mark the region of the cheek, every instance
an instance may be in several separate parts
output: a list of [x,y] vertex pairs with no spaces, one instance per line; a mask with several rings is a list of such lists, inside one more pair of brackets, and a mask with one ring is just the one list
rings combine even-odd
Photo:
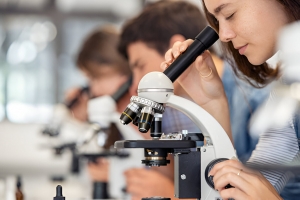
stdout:
[[92,96],[97,97],[102,96],[102,91],[103,93],[101,85],[97,84],[96,85],[95,83],[90,86],[90,91]]
[[273,33],[269,32],[270,31],[267,31],[263,32],[259,33],[261,34],[255,33],[257,34],[252,34],[251,42],[248,44],[248,48],[246,51],[245,55],[248,59],[251,64],[255,65],[259,65],[263,63],[273,55],[275,48],[274,43],[275,45],[276,38]]
[[133,71],[134,83],[138,84],[140,80],[141,80],[145,73],[144,74],[143,70],[139,69],[134,69]]

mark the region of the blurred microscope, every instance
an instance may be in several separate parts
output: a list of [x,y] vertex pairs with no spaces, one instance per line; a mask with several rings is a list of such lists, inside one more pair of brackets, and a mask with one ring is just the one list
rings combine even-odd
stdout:
[[[86,160],[89,162],[97,162],[97,159],[101,158],[105,158],[109,160],[109,168],[108,172],[109,182],[94,182],[93,185],[92,198],[95,199],[122,198],[124,195],[123,189],[125,186],[125,180],[123,176],[124,169],[125,170],[132,167],[140,167],[136,162],[132,162],[129,160],[139,160],[143,155],[137,151],[117,149],[111,148],[116,140],[132,138],[142,139],[142,136],[137,133],[132,127],[124,127],[119,124],[119,115],[116,104],[121,97],[127,92],[131,84],[131,78],[125,83],[111,96],[103,96],[89,99],[87,107],[88,122],[80,122],[74,119],[70,111],[76,104],[78,98],[83,94],[88,92],[88,88],[82,88],[78,94],[70,103],[63,105],[59,105],[54,113],[53,120],[43,131],[44,134],[50,137],[51,148],[54,150],[55,154],[60,155],[67,151],[72,152],[71,169],[71,173],[80,173],[81,160]],[[125,158],[127,162],[123,162]]]

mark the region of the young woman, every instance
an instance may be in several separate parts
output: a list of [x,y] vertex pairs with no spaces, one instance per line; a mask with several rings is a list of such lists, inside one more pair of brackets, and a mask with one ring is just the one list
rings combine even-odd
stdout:
[[[225,48],[229,58],[233,58],[237,65],[236,71],[244,75],[245,78],[253,84],[259,86],[263,86],[278,77],[278,69],[270,68],[265,61],[274,55],[276,51],[275,46],[279,30],[289,23],[300,19],[300,4],[299,0],[203,0],[206,16],[211,26],[217,30]],[[233,198],[237,199],[282,199],[278,193],[286,183],[287,177],[285,173],[273,172],[262,172],[264,176],[258,172],[249,169],[244,166],[237,160],[231,160],[218,163],[209,174],[214,176],[215,189],[219,191],[223,199]],[[228,105],[221,81],[217,73],[216,68],[208,51],[199,56],[195,61],[178,80],[182,86],[196,102],[218,120],[225,130],[229,130],[230,123],[228,118],[224,117],[221,113],[228,113]],[[261,138],[257,147],[249,161],[264,164],[289,162],[295,159],[299,154],[299,148],[295,130],[289,123],[281,129],[271,130],[264,134]],[[165,62],[160,66],[165,70],[193,41],[189,39],[184,42],[177,42],[165,55]],[[228,183],[235,187],[228,189],[223,189]],[[270,145],[274,140],[276,145]]]

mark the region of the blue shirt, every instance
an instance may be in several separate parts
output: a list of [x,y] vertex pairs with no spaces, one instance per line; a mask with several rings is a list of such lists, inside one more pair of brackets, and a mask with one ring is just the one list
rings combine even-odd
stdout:
[[269,97],[270,91],[270,87],[261,88],[259,89],[252,86],[244,81],[241,80],[236,77],[230,65],[226,61],[224,65],[224,70],[222,78],[223,83],[225,92],[227,97],[230,111],[230,115],[232,134],[234,142],[234,146],[236,150],[238,158],[242,161],[247,161],[255,147],[258,142],[258,138],[252,137],[249,132],[249,122],[252,115],[259,106]]

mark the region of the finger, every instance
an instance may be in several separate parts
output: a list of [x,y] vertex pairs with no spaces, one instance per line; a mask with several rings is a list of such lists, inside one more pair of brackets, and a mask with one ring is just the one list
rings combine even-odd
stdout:
[[216,164],[209,173],[209,175],[215,176],[213,175],[217,174],[215,173],[220,170],[226,166],[229,166],[234,167],[239,169],[243,169],[243,170],[247,171],[245,167],[240,162],[236,160],[227,160]]
[[194,40],[190,39],[187,40],[183,42],[182,43],[179,49],[179,50],[182,54],[185,50],[186,51],[187,48],[192,44]]
[[169,64],[173,62],[174,58],[172,53],[172,49],[169,49],[165,54],[165,63],[168,63]]
[[214,166],[210,173],[212,175],[216,173],[216,171],[218,171],[226,166],[229,166],[234,167],[240,170],[241,169],[245,172],[247,173],[254,174],[258,176],[262,176],[260,172],[249,168],[244,165],[239,160],[235,159],[229,159],[231,160],[227,160],[219,163]]
[[134,168],[132,169],[126,170],[124,173],[125,176],[130,177],[140,177],[144,174],[142,173],[144,169],[140,168]]
[[230,172],[223,175],[216,179],[214,176],[214,181],[215,189],[219,191],[223,190],[225,187],[226,186],[229,184],[234,187],[238,188],[244,192],[247,190],[251,189],[252,187],[251,183],[247,181],[247,177],[246,173],[243,173],[243,176],[235,174],[235,173]]
[[195,62],[196,62],[196,68],[198,71],[201,78],[208,80],[214,78],[215,76],[219,76],[214,63],[210,54],[208,51],[206,51],[200,56],[198,56]]
[[174,59],[176,59],[182,52],[181,50],[183,47],[182,48],[183,42],[177,41],[173,44],[172,50],[171,48],[172,51],[171,52]]
[[248,195],[244,192],[237,188],[228,188],[230,189],[226,189],[219,191],[219,192],[223,200],[224,199],[233,199],[237,200],[242,199],[248,199]]
[[227,165],[226,165],[220,169],[214,174],[213,179],[214,181],[225,175],[229,173],[240,174],[242,170],[240,167],[233,166]]
[[174,43],[173,47],[166,52],[165,55],[165,63],[164,61],[161,65],[161,69],[165,70],[180,54],[184,52],[193,41],[194,40],[189,39],[183,42],[178,41]]
[[127,191],[128,193],[137,194],[142,193],[140,192],[144,191],[144,188],[142,182],[143,184],[143,180],[139,179],[140,178],[132,177],[134,178],[130,178],[126,180],[126,185]]
[[166,69],[169,65],[170,64],[166,61],[165,61],[161,63],[160,67],[163,71],[166,70]]
[[187,46],[190,46],[191,45],[193,41],[192,39],[189,39],[183,42],[178,41],[174,43],[173,47],[172,48],[172,54],[174,59],[175,59],[189,47]]

